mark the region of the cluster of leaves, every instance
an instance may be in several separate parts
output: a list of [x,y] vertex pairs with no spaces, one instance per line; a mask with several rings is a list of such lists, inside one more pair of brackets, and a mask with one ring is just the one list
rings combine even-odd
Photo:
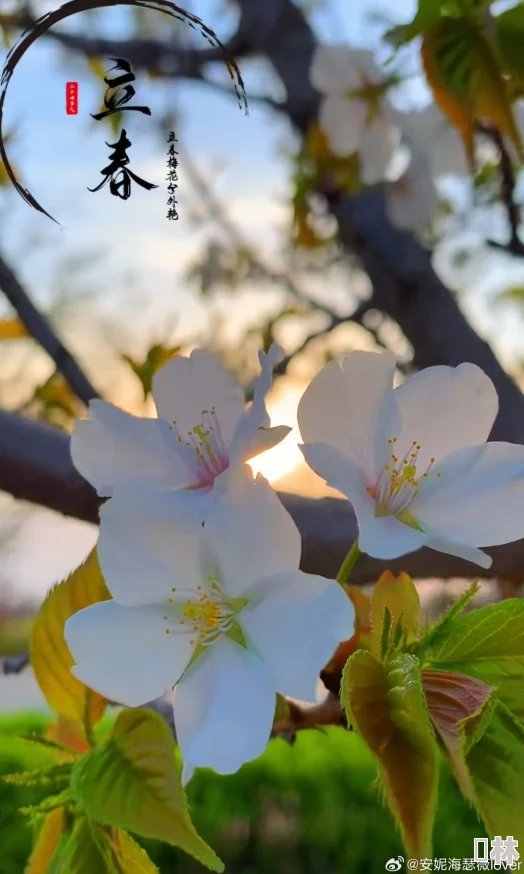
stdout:
[[358,640],[352,642],[354,651],[345,665],[341,685],[341,698],[348,719],[378,760],[384,796],[401,829],[408,855],[418,859],[432,856],[431,848],[441,757],[447,758],[463,795],[475,807],[490,834],[510,834],[524,843],[524,607],[522,600],[509,600],[464,614],[464,610],[479,588],[475,583],[438,623],[421,633],[419,596],[411,579],[404,573],[396,579],[388,572],[381,577],[367,605],[359,604],[364,621],[357,625]]
[[[511,600],[470,612],[464,611],[479,588],[475,583],[432,628],[422,629],[419,598],[412,580],[405,573],[396,578],[387,572],[380,577],[371,599],[354,587],[347,587],[356,611],[355,635],[341,645],[322,674],[327,687],[340,693],[347,718],[377,760],[384,795],[400,827],[407,852],[414,858],[431,857],[439,775],[444,757],[448,761],[463,795],[476,808],[490,835],[510,833],[524,844],[524,600]],[[50,591],[35,620],[31,641],[31,661],[37,681],[57,719],[45,738],[30,735],[26,741],[45,745],[55,758],[40,769],[7,777],[11,782],[38,790],[38,799],[23,811],[39,830],[25,874],[154,874],[156,868],[131,835],[160,840],[184,850],[212,870],[223,871],[223,864],[197,833],[190,817],[171,729],[157,713],[149,709],[122,709],[109,736],[103,736],[99,724],[109,702],[85,686],[71,672],[73,661],[64,638],[64,625],[70,616],[89,605],[110,598],[94,549],[84,564]],[[289,703],[278,697],[276,721],[290,719]]]
[[139,360],[127,354],[122,354],[122,360],[128,364],[135,375],[138,379],[142,387],[144,400],[146,400],[152,391],[153,378],[156,372],[170,360],[179,354],[181,347],[160,343],[154,343],[147,351],[143,360]]
[[45,769],[10,776],[6,780],[42,789],[42,800],[23,810],[39,829],[37,840],[25,874],[133,874],[153,874],[157,869],[129,833],[163,841],[183,849],[212,870],[223,871],[223,865],[213,851],[198,835],[190,819],[186,797],[181,784],[181,765],[175,754],[174,740],[168,724],[154,711],[147,709],[124,710],[119,714],[109,737],[99,738],[95,729],[109,702],[89,689],[71,674],[73,661],[64,638],[64,624],[71,615],[89,605],[110,598],[94,549],[84,564],[50,591],[37,616],[31,637],[31,662],[40,688],[59,719],[45,739],[37,736],[25,738],[29,742],[44,744],[56,753],[56,761]]
[[335,228],[326,231],[314,208],[316,196],[328,186],[340,192],[357,193],[359,186],[359,159],[357,153],[346,158],[337,157],[331,152],[326,136],[317,123],[313,123],[309,127],[300,150],[294,158],[293,177],[293,197],[292,201],[293,219],[293,230],[292,237],[295,248],[314,249],[324,246],[336,237]]
[[519,161],[523,161],[523,148],[512,106],[513,102],[524,95],[524,60],[522,56],[522,39],[524,35],[524,4],[518,4],[496,16],[492,14],[490,0],[419,0],[417,13],[411,23],[395,28],[386,36],[397,48],[420,36],[422,62],[427,80],[437,104],[461,134],[471,166],[474,158],[474,135],[479,126],[488,125],[495,128],[512,142]]

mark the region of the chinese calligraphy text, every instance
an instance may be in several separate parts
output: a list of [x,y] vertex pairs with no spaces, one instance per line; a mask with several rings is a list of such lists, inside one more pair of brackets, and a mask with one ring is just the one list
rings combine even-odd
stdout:
[[[127,166],[130,161],[127,150],[132,144],[127,135],[126,130],[122,129],[119,139],[116,143],[106,143],[113,151],[109,156],[110,162],[100,173],[105,177],[100,184],[94,188],[87,188],[92,192],[98,191],[109,181],[109,189],[111,194],[124,200],[128,199],[131,193],[131,180],[144,189],[149,190],[159,187],[135,175]],[[135,90],[131,83],[135,78],[128,61],[120,58],[113,58],[115,65],[107,72],[118,71],[114,77],[104,77],[104,81],[108,86],[104,99],[105,110],[91,116],[98,121],[116,112],[131,111],[137,111],[147,115],[151,115],[150,109],[145,106],[125,106],[135,94]]]
[[177,170],[178,162],[177,157],[178,153],[175,148],[176,138],[175,133],[171,130],[168,140],[167,179],[168,183],[167,220],[178,220],[179,216],[176,208],[177,202],[175,194],[178,180]]

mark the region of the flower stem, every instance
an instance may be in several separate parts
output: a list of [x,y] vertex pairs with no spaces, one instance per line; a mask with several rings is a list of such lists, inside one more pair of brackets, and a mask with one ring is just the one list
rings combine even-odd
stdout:
[[358,541],[355,541],[348,552],[344,560],[336,577],[336,581],[342,586],[347,582],[351,572],[361,554],[361,552],[358,546]]

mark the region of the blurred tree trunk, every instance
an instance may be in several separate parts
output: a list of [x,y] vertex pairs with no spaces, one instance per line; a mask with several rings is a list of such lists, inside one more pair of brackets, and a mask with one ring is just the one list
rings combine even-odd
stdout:
[[[373,285],[375,307],[398,323],[413,348],[415,365],[419,368],[440,364],[454,366],[466,361],[475,363],[491,377],[498,392],[500,411],[490,439],[524,443],[524,396],[502,368],[489,345],[478,336],[461,311],[453,294],[441,281],[433,269],[430,252],[423,248],[411,234],[394,228],[386,216],[384,192],[380,187],[357,197],[331,195],[327,200],[339,224],[341,239],[350,251],[357,254]],[[309,68],[316,43],[314,35],[302,13],[290,0],[238,0],[242,18],[242,30],[247,36],[252,52],[267,57],[280,77],[287,91],[286,106],[294,126],[303,133],[317,114],[318,96],[309,85]]]

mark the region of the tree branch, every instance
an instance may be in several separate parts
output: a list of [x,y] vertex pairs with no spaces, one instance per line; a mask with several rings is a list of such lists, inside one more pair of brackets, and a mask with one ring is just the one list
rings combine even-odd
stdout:
[[[414,350],[414,365],[419,368],[440,364],[455,366],[465,361],[475,362],[491,377],[499,397],[499,414],[490,438],[524,443],[524,399],[520,391],[500,365],[489,345],[479,337],[463,315],[453,295],[433,270],[430,253],[409,233],[393,227],[387,218],[384,191],[378,187],[354,197],[334,192],[325,193],[332,213],[338,221],[340,237],[348,249],[358,256],[371,281],[374,291],[374,307],[387,315],[399,325]],[[252,50],[268,58],[286,88],[290,119],[298,130],[305,132],[311,122],[317,118],[320,97],[309,84],[309,71],[316,42],[312,31],[301,10],[289,0],[238,0],[244,26],[249,36]]]
[[[374,286],[374,307],[398,323],[414,350],[414,365],[419,368],[440,364],[455,366],[465,361],[474,362],[490,376],[496,387],[500,403],[499,414],[490,437],[524,443],[524,397],[500,365],[489,345],[479,337],[463,315],[454,296],[434,272],[429,254],[411,234],[392,227],[387,217],[383,190],[369,190],[357,197],[325,192],[332,212],[339,222],[340,237],[350,251],[356,253]],[[316,40],[301,10],[289,0],[237,0],[241,15],[239,30],[228,44],[228,49],[238,57],[255,54],[268,58],[284,85],[287,93],[286,106],[291,122],[302,133],[317,116],[320,97],[309,84],[309,71]],[[96,50],[122,52],[139,69],[160,72],[169,77],[201,77],[201,59],[214,60],[198,51],[182,49],[157,41],[98,41],[96,47],[81,37],[53,32],[53,36],[69,46],[87,54]]]
[[[47,507],[65,515],[97,524],[100,501],[94,490],[77,472],[70,457],[70,439],[67,434],[44,423],[0,411],[0,489],[18,498]],[[302,569],[334,578],[350,544],[357,538],[357,527],[354,513],[345,500],[335,498],[315,499],[279,492],[279,497],[293,518],[302,536]],[[524,541],[488,549],[488,553],[494,558],[491,570],[485,570],[460,559],[425,549],[390,562],[380,561],[363,555],[352,573],[352,583],[361,584],[376,580],[387,566],[395,573],[403,570],[420,579],[429,577],[502,578],[521,583],[524,560]]]
[[[170,42],[150,38],[146,39],[139,38],[122,40],[117,38],[89,37],[79,33],[73,33],[54,28],[46,33],[46,38],[50,38],[67,49],[78,52],[88,58],[97,57],[126,57],[135,71],[161,74],[169,78],[202,79],[205,65],[209,63],[224,61],[224,53],[217,47],[189,48],[178,46]],[[250,50],[246,32],[241,21],[236,31],[225,44],[225,48],[229,55],[236,58],[244,57]],[[1,23],[7,28],[26,30],[35,24],[35,18],[26,8],[18,15],[6,15],[0,16]]]
[[330,693],[321,702],[311,705],[302,706],[293,701],[286,699],[288,710],[288,717],[278,721],[272,727],[271,737],[280,737],[292,743],[298,731],[306,729],[321,729],[331,725],[348,726],[338,697]]
[[57,369],[64,377],[80,400],[86,405],[93,399],[100,397],[72,355],[55,334],[51,326],[45,317],[33,304],[12,268],[8,265],[0,255],[0,288],[3,292],[13,307],[30,335],[37,341],[53,360]]
[[332,308],[312,298],[298,286],[294,279],[287,273],[275,270],[252,252],[250,244],[229,217],[225,208],[208,183],[203,177],[188,154],[184,153],[181,162],[192,184],[208,211],[210,218],[218,224],[228,235],[231,241],[238,247],[249,253],[249,258],[252,265],[258,273],[269,281],[281,286],[296,300],[309,306],[315,311],[324,313],[331,319],[336,319],[337,317]]

